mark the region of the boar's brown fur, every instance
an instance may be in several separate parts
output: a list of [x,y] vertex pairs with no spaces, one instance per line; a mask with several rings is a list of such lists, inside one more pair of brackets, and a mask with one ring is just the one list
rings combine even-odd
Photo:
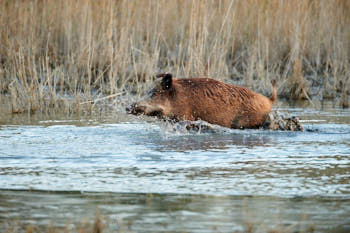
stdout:
[[187,78],[189,79],[172,78],[172,74],[160,74],[155,87],[141,100],[131,105],[127,110],[130,114],[143,114],[153,116],[157,116],[179,120],[188,120],[192,121],[199,120],[203,120],[210,123],[232,128],[256,128],[262,126],[268,114],[271,110],[271,106],[276,99],[276,83],[273,81],[273,88],[272,97],[268,98],[260,94],[254,92],[244,87],[235,86],[224,83],[220,81],[208,78]]

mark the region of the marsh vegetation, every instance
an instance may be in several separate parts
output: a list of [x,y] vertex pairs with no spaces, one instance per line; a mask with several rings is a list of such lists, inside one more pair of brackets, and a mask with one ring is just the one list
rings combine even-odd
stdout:
[[211,77],[231,83],[243,85],[259,92],[268,93],[270,89],[270,79],[276,79],[279,85],[278,96],[293,99],[334,99],[337,104],[347,105],[350,88],[350,40],[350,2],[346,0],[322,1],[259,1],[255,0],[239,1],[168,1],[164,0],[156,1],[68,0],[58,1],[50,0],[16,1],[1,0],[0,5],[0,94],[1,101],[10,103],[8,110],[15,113],[45,111],[49,108],[70,111],[80,111],[81,107],[80,103],[111,95],[119,95],[141,94],[147,89],[157,72],[168,71],[179,77]]

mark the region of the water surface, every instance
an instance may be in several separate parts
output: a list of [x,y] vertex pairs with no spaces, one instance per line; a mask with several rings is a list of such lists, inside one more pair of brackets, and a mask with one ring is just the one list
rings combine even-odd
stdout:
[[126,116],[119,108],[89,117],[41,116],[23,116],[3,117],[0,129],[0,223],[17,218],[27,222],[45,225],[54,219],[57,225],[64,225],[68,221],[77,222],[95,215],[97,210],[110,219],[110,230],[120,229],[124,226],[133,231],[144,232],[170,231],[175,232],[228,232],[241,231],[250,223],[263,229],[278,225],[293,227],[296,231],[314,226],[316,232],[346,232],[350,230],[350,111],[332,107],[329,103],[316,106],[290,106],[280,102],[278,109],[282,114],[289,114],[300,117],[306,130],[301,132],[250,130],[231,130],[218,127],[210,133],[184,131],[168,123],[144,117]]

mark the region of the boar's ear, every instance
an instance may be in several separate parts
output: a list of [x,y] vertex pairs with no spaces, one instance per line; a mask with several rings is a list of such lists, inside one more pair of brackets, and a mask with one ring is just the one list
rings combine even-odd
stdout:
[[171,88],[172,84],[172,74],[167,73],[163,75],[162,78],[161,85],[163,90],[167,90]]

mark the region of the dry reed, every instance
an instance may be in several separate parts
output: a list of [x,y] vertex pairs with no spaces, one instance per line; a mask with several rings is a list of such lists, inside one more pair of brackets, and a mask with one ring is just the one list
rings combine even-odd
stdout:
[[247,86],[257,91],[269,92],[270,79],[277,79],[279,86],[279,95],[293,99],[314,97],[327,98],[341,97],[347,101],[349,93],[350,55],[350,0],[322,0],[318,1],[306,0],[287,1],[271,0],[197,0],[191,1],[179,0],[173,1],[161,0],[157,1],[135,0],[60,0],[0,0],[0,94],[0,98],[10,98],[12,112],[33,112],[49,108],[64,109],[68,106],[67,111],[76,111],[80,109],[79,103],[101,97],[123,93],[141,94],[147,88],[155,73],[168,71],[178,76],[207,76]]

